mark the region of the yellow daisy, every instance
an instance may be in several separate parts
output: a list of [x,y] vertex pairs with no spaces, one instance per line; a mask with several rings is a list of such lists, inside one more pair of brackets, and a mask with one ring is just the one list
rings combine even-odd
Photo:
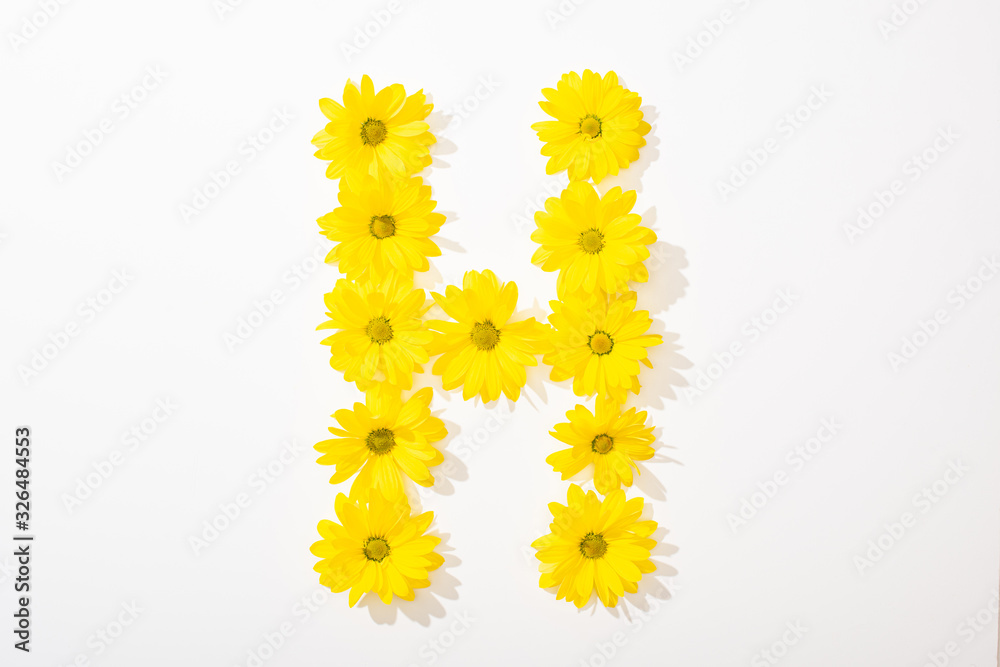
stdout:
[[555,89],[548,88],[541,90],[546,100],[539,103],[542,109],[555,120],[538,122],[532,125],[540,140],[545,142],[540,153],[550,157],[545,171],[551,175],[567,168],[570,181],[593,179],[598,184],[607,174],[616,175],[639,157],[639,148],[646,144],[644,137],[650,130],[650,125],[643,120],[640,97],[619,84],[616,72],[609,72],[603,76],[586,69],[582,77],[575,72],[564,74]]
[[429,320],[426,326],[436,333],[431,349],[432,354],[442,353],[433,365],[432,373],[442,376],[443,389],[450,390],[463,385],[463,398],[467,400],[477,395],[485,402],[498,399],[502,393],[516,402],[526,381],[525,367],[538,365],[535,356],[551,349],[549,327],[531,318],[512,321],[517,302],[518,291],[515,282],[500,283],[492,270],[466,272],[462,289],[449,285],[444,296],[433,292],[434,301],[455,321]]
[[640,370],[640,362],[651,368],[646,348],[663,343],[660,335],[646,333],[652,322],[647,311],[635,311],[636,293],[630,292],[617,297],[610,297],[602,293],[593,295],[579,295],[559,301],[549,301],[553,312],[548,318],[555,331],[553,338],[554,350],[543,357],[543,361],[553,367],[549,378],[557,382],[573,377],[573,391],[580,396],[598,395],[598,399],[609,399],[624,405],[628,391],[638,394],[640,387],[637,376]]
[[313,568],[320,573],[320,583],[337,593],[349,589],[349,606],[353,607],[365,592],[375,592],[385,605],[391,603],[393,595],[404,600],[413,600],[417,588],[429,587],[429,572],[443,565],[444,559],[434,551],[441,538],[424,534],[433,519],[433,511],[411,517],[405,496],[389,499],[374,491],[368,503],[350,500],[343,494],[338,494],[335,503],[335,511],[340,524],[325,519],[317,525],[321,539],[311,546],[311,553],[322,559]]
[[440,464],[444,456],[432,445],[447,436],[447,430],[440,419],[431,415],[429,407],[433,391],[428,387],[420,390],[403,403],[397,390],[389,388],[367,393],[366,403],[355,402],[353,410],[341,409],[332,415],[341,426],[328,428],[336,438],[319,442],[314,448],[323,454],[317,461],[322,465],[336,465],[336,471],[329,481],[333,484],[343,482],[357,473],[349,494],[351,498],[364,498],[371,489],[377,489],[390,499],[404,492],[402,474],[417,484],[426,487],[433,485],[434,479],[428,468]]
[[634,278],[644,281],[649,277],[641,270],[638,274],[632,269],[650,256],[646,246],[656,241],[656,234],[650,229],[640,225],[641,217],[631,212],[636,200],[636,191],[623,192],[620,187],[613,188],[601,197],[590,183],[574,182],[557,197],[546,200],[545,209],[534,214],[537,228],[531,235],[532,240],[541,245],[532,257],[532,262],[546,271],[559,271],[557,286],[560,298],[581,289],[587,292],[602,290],[614,294],[628,291],[627,280]]
[[422,90],[408,97],[402,84],[394,84],[375,93],[372,81],[369,76],[363,75],[360,89],[349,79],[345,86],[342,104],[325,97],[319,101],[320,109],[330,122],[314,136],[312,143],[319,149],[315,154],[318,158],[331,161],[327,170],[327,176],[332,179],[343,177],[355,178],[368,173],[378,180],[405,176],[419,171],[430,164],[429,145],[437,141],[424,120],[433,108],[433,104],[427,104]]
[[438,232],[445,219],[442,214],[434,212],[436,202],[430,199],[431,187],[422,184],[420,177],[377,181],[366,174],[360,187],[352,187],[347,178],[340,181],[339,207],[318,219],[322,233],[336,244],[326,258],[326,262],[335,262],[348,279],[364,281],[372,276],[383,276],[394,271],[410,277],[414,271],[427,271],[429,267],[427,258],[441,255],[439,248],[429,237]]
[[649,537],[657,527],[656,521],[640,520],[644,504],[641,496],[626,501],[623,490],[612,491],[602,502],[592,490],[586,493],[576,484],[569,487],[567,506],[550,502],[549,508],[553,516],[549,534],[534,541],[541,574],[539,585],[542,589],[558,586],[557,598],[573,602],[579,609],[587,603],[595,589],[601,602],[608,607],[616,606],[620,595],[637,592],[637,583],[643,575],[655,570],[655,565],[650,559],[650,551],[657,543]]
[[639,473],[635,461],[648,460],[655,454],[651,445],[654,441],[653,427],[645,425],[647,412],[639,412],[633,407],[623,413],[618,405],[609,401],[597,400],[596,416],[581,404],[565,414],[569,422],[557,424],[550,433],[555,438],[571,447],[551,454],[546,460],[557,472],[562,472],[562,480],[567,480],[588,466],[593,464],[593,478],[597,491],[605,496],[622,486],[631,486],[633,482],[632,469]]
[[423,289],[411,289],[411,281],[395,275],[391,275],[379,283],[371,281],[359,283],[341,279],[325,298],[328,319],[316,328],[339,330],[321,342],[331,348],[331,366],[344,374],[345,380],[356,383],[362,391],[369,389],[373,381],[383,381],[404,389],[411,388],[413,372],[423,372],[419,365],[429,360],[427,348],[434,335],[425,328],[421,318],[427,308]]

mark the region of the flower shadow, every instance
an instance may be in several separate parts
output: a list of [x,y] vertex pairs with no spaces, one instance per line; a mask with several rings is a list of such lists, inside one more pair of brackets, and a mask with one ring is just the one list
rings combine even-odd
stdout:
[[689,382],[679,371],[693,368],[693,363],[679,352],[682,348],[677,342],[679,335],[664,330],[663,325],[654,318],[654,323],[649,333],[659,333],[663,338],[663,344],[649,348],[649,359],[653,365],[653,369],[643,369],[639,376],[642,387],[642,396],[647,406],[659,409],[664,407],[664,399],[674,400],[678,398],[675,388],[689,387]]
[[660,525],[651,537],[656,540],[657,544],[651,551],[651,560],[656,567],[655,571],[644,575],[638,583],[637,592],[624,595],[617,607],[607,608],[608,613],[617,618],[623,618],[632,622],[630,608],[634,608],[644,613],[649,613],[654,606],[651,600],[664,601],[672,598],[676,588],[672,579],[678,575],[678,570],[661,559],[674,555],[680,549],[676,546],[663,541],[669,531]]
[[[442,419],[449,434],[435,445],[444,456],[444,462],[430,469],[435,479],[433,486],[429,487],[420,487],[418,491],[420,496],[429,496],[434,494],[443,495],[452,495],[455,490],[453,482],[460,482],[468,480],[468,469],[464,462],[450,450],[449,446],[461,432],[461,427],[456,423]],[[443,409],[431,414],[440,418]]]
[[461,564],[461,560],[452,554],[453,550],[446,542],[450,536],[431,529],[427,534],[441,537],[441,541],[435,550],[444,557],[444,563],[436,570],[429,573],[430,587],[416,590],[414,600],[410,601],[394,598],[391,605],[386,605],[373,593],[368,593],[363,597],[358,606],[367,608],[373,621],[381,625],[391,625],[396,623],[400,614],[423,626],[429,626],[432,618],[442,618],[447,614],[441,600],[457,600],[460,581],[448,571]]
[[[526,368],[526,384],[522,391],[521,396],[532,409],[540,410],[542,406],[548,403],[546,386],[550,369],[551,368],[539,361],[538,365]],[[511,403],[511,410],[513,410],[513,403]]]
[[620,169],[619,174],[614,176],[610,175],[605,178],[595,187],[602,195],[614,187],[619,186],[625,191],[632,190],[643,193],[642,176],[651,164],[659,155],[659,139],[656,135],[656,122],[658,115],[655,107],[651,105],[640,106],[645,121],[649,123],[651,127],[650,131],[646,136],[646,145],[639,149],[639,159],[629,164],[627,168]]
[[650,499],[655,500],[662,501],[666,500],[666,488],[652,472],[646,466],[641,463],[637,463],[638,470],[633,476],[633,484],[634,488]]
[[681,461],[665,454],[662,449],[678,449],[672,445],[665,444],[662,438],[663,428],[657,425],[652,432],[655,438],[653,445],[654,451],[653,457],[644,462],[636,462],[640,474],[634,475],[633,485],[639,492],[653,500],[665,501],[667,496],[665,487],[658,478],[649,468],[650,463],[656,464],[669,463],[683,465]]
[[450,164],[440,158],[441,156],[454,154],[457,150],[457,146],[453,142],[448,139],[443,137],[442,133],[451,121],[451,118],[440,111],[432,111],[424,121],[428,123],[430,132],[435,136],[436,142],[431,145],[431,155],[432,161],[429,170],[450,168]]
[[[634,284],[633,288],[637,295],[639,305],[652,313],[664,313],[685,295],[689,283],[681,271],[689,266],[684,249],[661,240],[658,240],[648,248],[650,255],[644,262],[650,279],[646,282]],[[653,228],[656,224],[656,207],[650,207],[642,216],[644,225]]]

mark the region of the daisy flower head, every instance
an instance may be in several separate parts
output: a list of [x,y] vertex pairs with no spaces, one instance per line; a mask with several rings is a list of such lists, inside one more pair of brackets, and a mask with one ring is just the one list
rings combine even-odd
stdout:
[[554,330],[553,339],[554,349],[543,357],[543,361],[552,367],[550,377],[555,383],[573,377],[573,392],[581,397],[597,394],[598,400],[607,399],[623,405],[630,390],[637,395],[640,389],[638,378],[641,363],[651,368],[646,348],[663,343],[660,334],[646,334],[652,322],[647,311],[635,311],[636,293],[630,292],[616,297],[602,293],[572,296],[560,301],[549,301],[553,312],[548,318]]
[[626,501],[623,490],[612,491],[602,502],[594,491],[585,492],[574,483],[569,489],[567,506],[555,502],[548,504],[553,517],[549,533],[533,542],[541,574],[539,584],[541,588],[557,587],[557,599],[565,599],[581,609],[587,603],[595,589],[601,602],[607,607],[616,607],[619,597],[626,593],[635,593],[641,576],[655,570],[655,565],[650,559],[650,551],[657,543],[649,537],[657,527],[656,521],[640,520],[644,505],[641,496]]
[[640,109],[641,99],[638,94],[624,88],[613,71],[602,76],[587,69],[582,76],[574,71],[563,75],[555,88],[542,89],[545,100],[539,103],[542,110],[554,119],[533,124],[532,128],[544,144],[540,153],[549,157],[545,172],[552,174],[568,169],[569,180],[576,181],[592,179],[597,184],[608,174],[616,175],[639,157],[639,148],[646,144],[644,137],[650,130],[650,125],[643,120],[643,113]]
[[326,172],[328,178],[334,179],[346,176],[353,179],[368,174],[379,180],[400,177],[417,172],[431,163],[428,147],[436,141],[425,120],[434,106],[427,103],[422,90],[408,97],[402,84],[394,84],[375,92],[372,80],[368,75],[363,75],[360,88],[349,80],[345,85],[342,104],[325,97],[319,101],[320,109],[329,122],[314,137],[312,142],[317,148],[316,157],[330,161]]
[[411,278],[413,271],[423,272],[429,269],[428,257],[440,256],[440,248],[429,238],[438,232],[445,219],[442,214],[434,212],[436,202],[430,199],[431,190],[419,177],[377,180],[365,174],[359,186],[343,178],[340,183],[339,207],[317,220],[323,234],[336,244],[325,259],[329,263],[337,262],[339,270],[351,280],[365,281],[371,277],[397,272]]
[[433,293],[435,301],[453,321],[431,320],[426,324],[435,334],[430,354],[442,354],[433,364],[432,373],[442,376],[443,389],[450,390],[462,386],[465,401],[478,395],[486,402],[498,399],[502,393],[516,402],[526,381],[525,367],[538,365],[536,356],[551,349],[549,327],[533,318],[513,319],[519,293],[515,282],[500,282],[491,270],[466,272],[462,289],[449,284],[444,295]]
[[589,182],[572,182],[559,197],[548,198],[544,211],[535,212],[536,229],[531,236],[532,240],[540,244],[531,261],[546,271],[558,271],[557,287],[560,298],[580,290],[591,292],[602,290],[614,294],[628,291],[627,281],[634,279],[644,282],[649,276],[644,271],[636,272],[632,268],[641,264],[650,255],[647,246],[656,241],[656,234],[650,229],[641,225],[641,216],[631,212],[636,200],[636,191],[623,192],[620,187],[611,188],[602,198]]
[[445,559],[433,550],[440,541],[439,537],[425,534],[433,518],[433,511],[412,516],[405,496],[388,499],[376,490],[367,502],[349,499],[343,494],[338,494],[335,503],[335,512],[340,523],[324,520],[317,525],[321,539],[312,545],[310,551],[321,560],[313,567],[320,575],[320,584],[338,593],[350,589],[348,601],[352,608],[365,592],[375,592],[385,605],[391,603],[393,596],[406,600],[414,600],[415,589],[429,587],[429,573],[442,565]]
[[555,438],[571,447],[552,453],[546,460],[565,481],[591,465],[595,487],[600,494],[606,496],[623,485],[627,487],[633,484],[633,468],[638,475],[638,467],[635,462],[649,459],[655,454],[651,445],[654,441],[653,426],[646,426],[647,412],[638,412],[634,407],[624,412],[615,402],[598,400],[593,414],[582,404],[565,414],[569,422],[557,424],[550,433]]
[[325,295],[328,320],[320,324],[316,329],[336,329],[335,333],[321,342],[331,348],[330,366],[344,374],[347,381],[356,383],[360,390],[365,391],[375,382],[384,381],[403,390],[412,387],[412,374],[422,372],[421,364],[429,360],[427,349],[433,335],[425,328],[422,316],[428,307],[423,289],[412,289],[411,280],[392,274],[378,282],[370,280],[362,283],[340,279],[333,290]]
[[403,479],[404,475],[420,486],[428,487],[434,484],[434,477],[428,469],[443,462],[443,454],[432,445],[447,436],[447,430],[440,419],[430,414],[431,388],[420,389],[404,402],[398,390],[383,384],[377,390],[368,392],[365,403],[356,402],[351,410],[341,409],[332,415],[340,426],[328,429],[336,437],[316,444],[314,448],[322,454],[317,463],[336,466],[336,471],[329,481],[334,484],[342,482],[357,474],[350,491],[349,497],[365,499],[372,489],[378,490],[387,498],[394,498],[404,492]]

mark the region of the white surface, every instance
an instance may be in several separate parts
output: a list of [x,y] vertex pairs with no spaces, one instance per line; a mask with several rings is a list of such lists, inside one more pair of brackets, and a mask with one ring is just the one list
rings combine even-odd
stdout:
[[[999,279],[959,309],[948,293],[976,273],[984,257],[999,256],[997,33],[1000,7],[987,1],[929,2],[886,40],[879,29],[893,2],[562,2],[566,20],[549,26],[558,3],[407,2],[370,44],[348,63],[340,48],[386,3],[244,2],[220,19],[211,0],[147,4],[110,0],[67,4],[15,53],[6,36],[0,58],[4,94],[0,269],[3,328],[3,438],[24,422],[34,428],[34,652],[15,655],[4,625],[3,665],[67,665],[82,654],[95,665],[254,665],[248,654],[285,623],[293,632],[265,665],[601,665],[600,646],[625,633],[608,665],[771,665],[758,652],[785,638],[788,622],[808,629],[775,665],[922,665],[953,640],[959,652],[948,665],[995,665],[997,616],[971,637],[965,624],[998,590]],[[397,81],[432,95],[439,145],[427,178],[448,221],[439,237],[443,252],[421,284],[438,289],[470,268],[489,268],[520,285],[522,307],[543,315],[555,278],[531,265],[530,230],[514,220],[550,183],[531,123],[544,118],[536,100],[565,70],[614,69],[641,97],[654,129],[640,163],[609,183],[640,188],[637,209],[659,234],[659,261],[639,298],[682,349],[657,348],[641,400],[651,405],[663,447],[639,484],[667,533],[655,557],[662,570],[620,609],[576,609],[539,588],[528,544],[547,528],[546,502],[565,498],[566,486],[543,460],[557,445],[545,432],[575,403],[569,389],[532,376],[530,392],[477,452],[459,443],[486,426],[490,408],[438,393],[434,402],[451,429],[451,471],[423,501],[447,541],[447,565],[412,605],[348,607],[344,593],[307,612],[299,600],[319,590],[310,552],[318,519],[333,516],[332,471],[311,461],[333,413],[360,395],[329,367],[317,325],[337,271],[311,261],[326,249],[314,220],[332,208],[336,191],[308,142],[324,122],[315,102],[369,72],[379,88]],[[851,244],[843,227],[897,178],[905,188],[887,213]],[[188,540],[241,492],[252,502],[208,548],[195,556]],[[27,387],[16,370],[71,321],[81,330]],[[241,170],[203,212],[186,223],[178,209],[231,160]],[[83,505],[69,513],[61,499],[116,449],[124,460]],[[886,357],[941,308],[948,320],[911,361],[895,371]],[[771,137],[776,153],[725,202],[716,184]],[[59,182],[52,166],[107,117],[113,129],[78,168]],[[284,299],[245,343],[230,352],[223,337],[276,289]],[[788,481],[746,525],[733,532],[727,519],[765,481],[784,471]],[[906,511],[916,520],[878,563],[861,573],[854,560]],[[679,70],[674,55],[727,8],[731,21],[691,65]],[[904,164],[950,126],[959,138],[917,181]],[[843,427],[801,470],[785,457],[833,417]],[[691,401],[680,392],[736,341],[745,352]],[[960,460],[969,470],[925,514],[913,498]],[[133,600],[142,608],[139,619],[98,655],[95,634]],[[180,406],[132,452],[121,437],[153,413],[159,398]],[[276,108],[295,116],[252,161],[242,143],[270,123]],[[141,83],[148,66],[167,74],[124,119],[117,99]],[[0,27],[15,33],[40,7],[35,1],[12,0],[4,5]],[[781,119],[808,100],[815,86],[832,94],[791,134]],[[747,335],[783,289],[795,304],[760,336]],[[301,448],[271,484],[254,477],[293,438]],[[132,278],[92,320],[86,306],[124,268]],[[453,110],[491,77],[496,84],[464,119]],[[11,504],[12,452],[0,460],[3,499]],[[1,572],[3,618],[12,611],[11,581]]]

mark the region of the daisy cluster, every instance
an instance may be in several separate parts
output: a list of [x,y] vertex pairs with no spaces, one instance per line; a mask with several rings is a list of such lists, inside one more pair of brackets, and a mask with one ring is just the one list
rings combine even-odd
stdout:
[[338,522],[322,520],[318,527],[321,539],[312,545],[321,584],[336,592],[350,591],[348,601],[352,608],[365,593],[372,592],[388,605],[394,596],[412,601],[416,589],[429,586],[429,573],[444,563],[435,549],[441,538],[425,534],[433,519],[432,511],[413,516],[405,491],[404,478],[426,487],[435,481],[428,469],[444,461],[435,444],[448,434],[442,421],[430,413],[431,388],[420,389],[404,399],[403,392],[413,389],[413,377],[429,359],[427,348],[434,337],[423,318],[428,306],[424,291],[413,287],[413,273],[429,269],[428,257],[441,255],[432,238],[444,221],[421,178],[415,175],[431,163],[429,147],[436,140],[425,120],[433,107],[421,90],[407,97],[403,85],[395,84],[376,92],[371,79],[364,75],[360,87],[348,80],[341,103],[325,98],[318,105],[329,122],[313,137],[317,157],[330,161],[325,175],[339,181],[339,207],[318,219],[321,233],[335,243],[326,259],[344,275],[325,297],[328,319],[317,327],[334,331],[322,343],[331,347],[330,365],[365,394],[365,401],[335,412],[336,426],[329,429],[334,438],[317,443],[320,464],[336,466],[331,484],[354,478],[348,494],[338,493],[334,506]]
[[[323,539],[312,546],[313,553],[323,559],[316,566],[321,582],[337,593],[350,589],[349,603],[352,607],[365,592],[374,592],[388,605],[394,596],[413,600],[414,589],[429,585],[428,573],[443,562],[434,549],[440,538],[423,535],[433,516],[430,512],[411,519],[405,485],[431,486],[435,481],[430,469],[444,460],[435,444],[448,434],[442,421],[430,413],[431,388],[412,391],[414,377],[434,355],[433,374],[440,376],[444,390],[461,390],[464,400],[496,401],[503,395],[516,402],[526,382],[526,367],[538,365],[538,356],[553,351],[550,325],[517,315],[518,288],[514,282],[501,282],[491,270],[466,272],[461,288],[452,285],[429,301],[422,289],[414,289],[413,275],[429,269],[428,257],[441,255],[433,238],[445,220],[417,173],[430,164],[429,146],[436,141],[425,120],[432,108],[421,91],[409,96],[398,83],[376,92],[369,76],[363,76],[360,88],[348,81],[341,102],[320,99],[320,109],[330,122],[312,138],[319,158],[330,161],[326,176],[339,179],[339,207],[318,219],[322,234],[335,243],[326,260],[345,274],[325,297],[328,318],[317,328],[334,332],[322,342],[331,348],[330,364],[365,394],[365,400],[332,415],[339,425],[329,429],[334,438],[316,444],[320,464],[336,466],[331,484],[353,479],[349,493],[337,497],[336,510],[340,524],[325,521],[318,526]],[[425,319],[430,304],[436,303],[449,319]]]
[[551,503],[551,532],[535,541],[542,588],[555,588],[557,597],[583,607],[595,592],[604,606],[615,607],[621,594],[635,592],[642,575],[656,569],[650,558],[656,522],[642,519],[644,504],[642,497],[627,499],[623,487],[631,487],[638,468],[635,462],[652,458],[654,437],[645,412],[624,405],[631,394],[639,395],[641,365],[652,368],[646,349],[662,342],[662,336],[648,333],[652,320],[646,310],[636,310],[637,296],[628,283],[649,280],[644,263],[657,236],[632,212],[637,192],[614,187],[601,194],[594,186],[637,160],[651,126],[643,120],[640,97],[620,84],[614,71],[603,76],[588,70],[563,75],[555,88],[542,89],[541,108],[552,118],[532,125],[543,145],[542,154],[549,157],[546,173],[568,172],[570,184],[558,197],[550,197],[535,217],[536,229],[530,237],[540,245],[531,260],[545,271],[557,272],[557,300],[551,301],[552,348],[542,359],[552,367],[552,381],[571,380],[575,395],[594,398],[593,409],[581,403],[565,414],[569,422],[557,424],[550,434],[566,446],[545,459],[566,480],[583,473],[592,479],[596,492],[571,483],[566,505]]
[[[349,493],[336,496],[337,520],[319,523],[320,540],[312,546],[321,582],[335,592],[348,591],[351,607],[368,591],[387,604],[395,597],[410,600],[444,561],[435,550],[440,538],[425,534],[434,514],[412,515],[406,494],[409,483],[429,487],[435,482],[430,469],[444,461],[437,444],[448,434],[442,421],[430,413],[431,388],[413,391],[413,379],[430,360],[444,390],[461,390],[464,400],[518,400],[527,381],[526,367],[547,363],[552,381],[572,380],[575,394],[596,397],[593,410],[579,404],[551,434],[568,446],[547,459],[565,480],[587,468],[602,499],[572,484],[567,507],[553,503],[552,533],[536,541],[544,588],[558,587],[558,595],[582,607],[594,591],[610,607],[654,566],[648,558],[656,523],[642,520],[643,499],[626,499],[621,487],[631,487],[634,462],[652,457],[652,427],[646,425],[646,413],[623,407],[629,393],[638,394],[640,363],[650,367],[646,349],[662,340],[648,333],[649,313],[635,310],[636,297],[627,284],[649,279],[643,263],[656,236],[632,212],[637,194],[613,188],[601,197],[593,185],[636,160],[650,126],[642,120],[639,96],[619,85],[614,72],[602,77],[589,71],[564,75],[556,89],[546,89],[542,108],[556,120],[536,124],[550,173],[568,169],[572,184],[537,215],[533,239],[541,245],[532,260],[545,271],[558,271],[558,296],[546,323],[517,314],[518,285],[500,280],[490,269],[466,272],[461,286],[450,285],[430,300],[412,281],[441,251],[432,239],[445,221],[418,173],[431,163],[429,148],[435,141],[426,119],[432,108],[421,90],[409,97],[399,83],[376,92],[369,76],[358,86],[348,80],[341,102],[320,99],[320,109],[330,122],[312,138],[319,158],[329,161],[327,177],[339,180],[339,206],[318,220],[322,233],[335,244],[326,259],[344,275],[325,297],[328,318],[317,328],[329,330],[330,364],[365,394],[365,401],[334,412],[333,438],[318,443],[319,463],[336,467],[330,483],[352,481]],[[448,319],[424,317],[435,302]]]

